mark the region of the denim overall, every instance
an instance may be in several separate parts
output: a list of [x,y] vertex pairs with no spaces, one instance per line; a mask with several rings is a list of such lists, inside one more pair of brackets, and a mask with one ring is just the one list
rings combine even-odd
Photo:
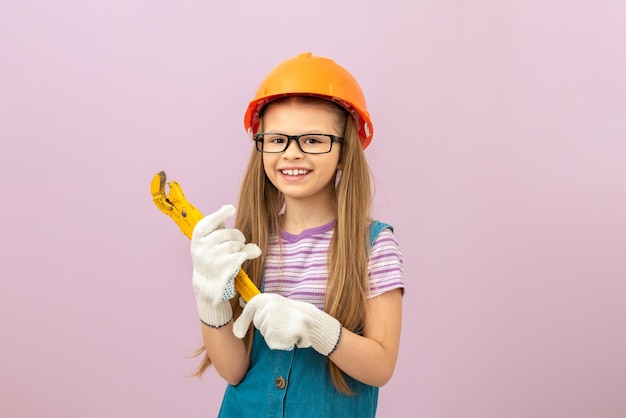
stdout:
[[[251,358],[251,366],[242,382],[236,386],[228,385],[223,400],[219,416],[225,418],[284,418],[313,417],[318,418],[351,417],[366,418],[375,416],[378,398],[378,387],[364,384],[344,374],[347,384],[355,395],[344,395],[337,391],[331,381],[328,366],[328,359],[311,348],[297,348],[287,351],[270,349],[259,331],[255,329]],[[370,233],[372,245],[381,230],[392,227],[375,220],[371,225]]]

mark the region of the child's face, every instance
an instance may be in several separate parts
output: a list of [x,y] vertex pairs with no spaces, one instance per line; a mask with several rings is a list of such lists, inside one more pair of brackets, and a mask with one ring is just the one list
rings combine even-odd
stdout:
[[[306,154],[301,151],[295,141],[291,141],[287,149],[282,154],[263,153],[263,163],[266,174],[275,187],[282,192],[287,203],[294,198],[301,201],[307,200],[314,202],[321,198],[331,200],[334,192],[336,172],[339,167],[341,144],[333,143],[331,152],[323,154]],[[304,104],[288,100],[287,101],[269,104],[264,113],[263,122],[264,132],[268,132],[295,135],[310,133],[342,135],[336,124],[336,120],[332,112],[319,104]]]

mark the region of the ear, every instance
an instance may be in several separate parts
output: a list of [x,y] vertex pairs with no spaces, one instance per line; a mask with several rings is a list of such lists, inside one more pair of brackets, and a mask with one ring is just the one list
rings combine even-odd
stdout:
[[339,166],[336,171],[335,178],[335,188],[338,185],[343,173],[342,169]]

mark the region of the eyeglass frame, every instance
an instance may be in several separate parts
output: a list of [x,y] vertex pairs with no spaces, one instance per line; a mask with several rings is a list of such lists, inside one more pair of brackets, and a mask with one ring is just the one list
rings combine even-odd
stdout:
[[[330,153],[332,150],[333,143],[343,143],[345,138],[330,134],[311,133],[296,135],[290,135],[274,132],[262,132],[252,135],[256,145],[256,150],[263,153],[276,154],[283,153],[289,148],[291,141],[295,141],[300,151],[305,154],[316,155],[320,155]],[[328,151],[317,153],[308,152],[303,150],[299,140],[300,137],[312,136],[313,135],[329,137],[331,141],[330,146]],[[284,149],[280,151],[265,151],[263,146],[264,142],[260,137],[264,135],[278,135],[287,138]],[[261,149],[258,149],[260,145]]]

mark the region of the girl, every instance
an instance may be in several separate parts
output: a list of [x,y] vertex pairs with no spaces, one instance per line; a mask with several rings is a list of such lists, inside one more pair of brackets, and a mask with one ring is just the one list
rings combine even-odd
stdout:
[[[353,76],[332,60],[307,53],[282,62],[264,79],[246,112],[244,124],[255,143],[240,193],[235,228],[224,228],[225,221],[236,213],[230,204],[201,220],[194,230],[191,244],[194,289],[201,321],[205,355],[196,375],[201,375],[211,363],[228,384],[220,411],[222,417],[375,417],[379,387],[387,383],[394,371],[399,347],[403,290],[401,253],[390,226],[370,219],[370,173],[363,152],[372,139],[373,130],[362,92]],[[241,266],[263,292],[246,303],[240,303],[232,283]]]

